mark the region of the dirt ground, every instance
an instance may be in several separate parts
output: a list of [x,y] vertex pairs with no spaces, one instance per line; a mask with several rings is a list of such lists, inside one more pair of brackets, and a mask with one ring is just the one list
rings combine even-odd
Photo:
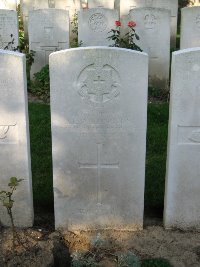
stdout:
[[144,231],[134,232],[106,231],[90,232],[69,232],[59,233],[53,231],[53,214],[47,214],[42,216],[36,215],[36,225],[30,229],[18,230],[18,234],[20,238],[20,244],[16,241],[14,250],[13,248],[12,229],[0,227],[0,267],[13,267],[17,266],[28,267],[49,267],[70,266],[70,254],[79,251],[91,251],[93,242],[98,238],[103,241],[102,245],[96,253],[99,254],[99,266],[104,267],[116,267],[115,255],[125,252],[130,251],[134,253],[142,259],[151,258],[164,258],[169,260],[174,267],[200,267],[200,232],[185,232],[177,230],[172,231],[166,230],[162,227],[162,220],[158,218],[145,218]]

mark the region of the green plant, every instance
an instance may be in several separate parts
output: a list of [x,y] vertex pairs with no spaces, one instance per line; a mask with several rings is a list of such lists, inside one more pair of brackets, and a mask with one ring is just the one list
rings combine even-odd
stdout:
[[14,221],[12,210],[14,202],[13,198],[13,194],[16,189],[19,185],[20,182],[24,180],[22,179],[18,179],[15,177],[11,177],[9,182],[8,185],[10,189],[10,191],[0,191],[0,201],[1,201],[3,205],[6,209],[10,219],[12,228],[13,235],[13,239],[14,241],[16,237],[19,242],[19,238],[16,231]]
[[125,34],[124,38],[120,38],[120,32],[121,22],[119,21],[115,21],[115,25],[116,27],[115,29],[111,29],[111,31],[107,33],[111,33],[111,36],[107,37],[108,40],[110,40],[114,41],[114,44],[110,46],[113,47],[121,47],[125,48],[142,52],[141,48],[137,45],[136,46],[135,39],[139,41],[139,37],[135,29],[136,23],[132,21],[129,21],[127,25],[129,29],[128,33]]
[[156,259],[147,259],[143,260],[142,265],[141,267],[173,267],[169,262],[168,260],[162,258],[158,258]]
[[34,77],[32,81],[31,82],[30,87],[29,89],[31,93],[32,93],[41,99],[45,102],[48,102],[50,97],[50,86],[49,69],[49,65],[46,65],[38,72],[34,74]]
[[133,253],[129,251],[128,253],[123,253],[125,254],[118,255],[118,267],[141,267],[140,261],[138,257]]

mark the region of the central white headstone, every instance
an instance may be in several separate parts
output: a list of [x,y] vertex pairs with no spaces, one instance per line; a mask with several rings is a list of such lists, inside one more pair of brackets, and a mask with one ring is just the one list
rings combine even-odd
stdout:
[[114,9],[114,0],[88,0],[88,8],[98,8],[100,7],[105,8]]
[[[12,10],[1,9],[0,12],[0,49],[4,49],[8,44],[9,43],[14,39],[14,43],[8,47],[10,50],[12,45],[13,48],[17,48],[18,44],[18,19],[17,12]],[[12,38],[11,36],[12,34]]]
[[17,6],[17,1],[15,0],[0,0],[0,9],[5,9],[16,10]]
[[181,29],[180,44],[180,48],[183,49],[187,48],[200,47],[200,6],[198,7],[191,7],[183,8],[181,11]]
[[[31,227],[33,224],[33,212],[32,193],[31,170],[29,139],[28,117],[26,75],[26,57],[22,54],[10,51],[0,50],[0,88],[1,92],[0,99],[0,170],[0,191],[9,191],[8,183],[11,177],[16,177],[19,179],[24,179],[19,185],[13,195],[14,202],[13,211],[14,222],[15,226],[24,227]],[[0,200],[0,222],[6,226],[10,225],[10,219],[5,208]]]
[[165,204],[164,220],[166,228],[196,229],[200,230],[200,154],[200,81],[200,48],[194,48],[192,49],[187,49],[176,52],[173,53],[172,66],[172,75],[170,100],[169,136],[168,134],[168,155],[166,181]]
[[49,63],[49,57],[50,53],[68,48],[69,48],[69,15],[68,11],[59,9],[43,9],[41,10],[31,11],[29,15],[29,38],[30,50],[36,51],[34,59],[34,62],[31,68],[31,73],[33,74],[41,70],[42,67]]
[[134,230],[143,228],[144,185],[146,136],[147,104],[148,70],[148,58],[146,54],[124,49],[100,47],[86,48],[73,49],[57,52],[50,55],[51,103],[52,133],[55,213],[55,220],[56,228],[75,229],[97,229],[104,228]]
[[111,35],[110,31],[116,27],[115,25],[115,21],[119,20],[119,14],[117,10],[114,10],[102,8],[93,8],[95,9],[91,9],[80,11],[78,14],[78,37],[79,43],[82,43],[82,46],[109,46],[113,45],[113,41],[106,39]]

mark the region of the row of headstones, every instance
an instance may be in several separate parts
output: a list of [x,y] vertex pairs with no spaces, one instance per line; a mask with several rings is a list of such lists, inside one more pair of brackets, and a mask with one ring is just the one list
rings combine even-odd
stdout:
[[[143,221],[147,112],[148,70],[148,56],[144,53],[116,48],[99,47],[70,49],[50,54],[51,106],[52,142],[55,216],[56,228],[75,229],[94,229],[105,228],[134,230],[143,228]],[[169,127],[164,219],[165,228],[200,229],[200,166],[199,162],[200,148],[200,81],[200,48],[195,48],[173,52]],[[0,86],[1,90],[0,107],[0,190],[7,190],[8,177],[14,176],[24,179],[14,194],[14,203],[13,212],[16,225],[25,227],[32,226],[33,220],[33,213],[31,171],[30,157],[25,58],[23,54],[0,50]],[[0,203],[0,220],[5,225],[9,225],[9,217]]]
[[[149,57],[149,85],[163,89],[168,89],[169,79],[170,53],[170,13],[166,9],[150,8],[139,8],[130,10],[130,20],[134,20],[137,24],[135,28],[137,33],[140,37],[140,40],[136,40],[136,44],[140,46],[142,50],[148,53]],[[29,34],[30,50],[36,51],[33,65],[31,71],[32,75],[41,70],[42,67],[49,63],[48,60],[50,54],[56,50],[60,50],[69,48],[69,27],[70,27],[68,11],[55,9],[47,9],[43,10],[35,10],[30,12],[29,17]],[[119,12],[115,10],[100,8],[102,9],[90,9],[79,13],[78,22],[79,41],[83,42],[82,46],[87,46],[104,45],[108,46],[114,43],[107,39],[109,31],[115,27],[114,22],[119,19]],[[195,47],[200,46],[200,7],[195,7],[191,8],[183,8],[182,13],[181,42],[181,48]],[[16,11],[0,10],[0,48],[3,48],[10,40],[10,34],[12,33],[15,39],[14,46],[18,45],[18,37],[17,16]]]

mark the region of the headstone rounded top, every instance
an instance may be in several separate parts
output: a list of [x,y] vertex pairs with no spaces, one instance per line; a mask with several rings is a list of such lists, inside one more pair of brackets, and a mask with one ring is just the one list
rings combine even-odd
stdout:
[[188,53],[198,52],[199,51],[200,53],[200,47],[196,47],[192,48],[188,48],[179,50],[172,53],[172,55],[176,55],[174,56],[179,55],[180,55]]
[[137,11],[141,11],[139,10],[144,11],[149,11],[156,12],[154,11],[161,12],[165,12],[170,14],[171,13],[169,9],[164,8],[150,7],[136,7],[138,8],[134,8],[129,11],[129,13]]
[[148,54],[144,52],[141,52],[134,50],[123,48],[110,47],[104,46],[92,46],[88,47],[83,47],[67,49],[59,51],[54,52],[50,54],[50,58],[54,56],[55,55],[60,54],[58,55],[68,53],[75,51],[86,50],[84,51],[91,50],[110,50],[123,51],[128,53],[132,53],[147,57],[148,57]]

